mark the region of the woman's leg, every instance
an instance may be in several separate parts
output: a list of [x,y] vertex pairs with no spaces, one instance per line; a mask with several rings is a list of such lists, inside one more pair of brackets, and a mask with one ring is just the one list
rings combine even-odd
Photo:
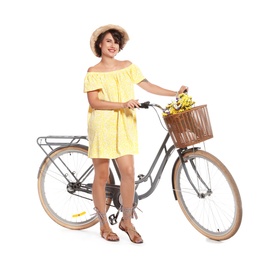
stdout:
[[121,174],[121,185],[120,189],[122,201],[122,207],[123,217],[119,225],[120,229],[121,229],[127,233],[131,241],[135,243],[142,243],[143,241],[139,233],[135,229],[131,221],[133,214],[133,207],[135,190],[135,186],[134,182],[135,180],[134,159],[133,155],[128,155],[117,158],[116,161],[118,166]]
[[100,221],[100,228],[101,236],[105,239],[111,241],[117,241],[119,240],[118,236],[114,233],[112,231],[109,225],[108,220],[106,214],[106,201],[105,188],[109,174],[109,160],[107,159],[93,159],[93,163],[95,171],[95,174],[92,189],[93,200],[94,202],[96,212]]

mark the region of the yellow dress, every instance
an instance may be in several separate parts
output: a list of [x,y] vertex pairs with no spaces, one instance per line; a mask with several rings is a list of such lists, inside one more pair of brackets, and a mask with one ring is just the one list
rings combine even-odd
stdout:
[[[88,114],[88,133],[89,145],[88,156],[91,158],[106,158],[113,159],[125,155],[138,153],[138,139],[137,130],[136,113],[134,109],[106,110],[96,110],[89,107]],[[141,71],[134,63],[125,68],[109,72],[87,72],[84,82],[84,93],[94,90],[100,90],[98,94],[99,99],[114,102],[125,102],[131,99],[134,99],[134,85],[142,81],[144,78]]]

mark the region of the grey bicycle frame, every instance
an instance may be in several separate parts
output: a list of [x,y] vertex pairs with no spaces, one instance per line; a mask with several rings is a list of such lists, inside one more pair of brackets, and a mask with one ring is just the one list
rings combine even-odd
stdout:
[[[139,175],[139,180],[136,180],[135,183],[136,187],[135,190],[137,190],[139,184],[140,184],[150,179],[150,187],[147,192],[144,193],[140,195],[138,193],[138,199],[141,200],[148,197],[149,196],[153,193],[156,188],[168,160],[171,155],[175,149],[175,145],[171,145],[167,150],[167,143],[170,137],[169,133],[167,133],[151,165],[149,170],[146,175]],[[162,161],[154,180],[152,180],[152,174],[157,163],[161,155],[165,150],[165,155]],[[120,180],[120,173],[117,164],[115,160],[112,160],[114,167],[119,178]]]
[[[160,180],[161,176],[168,161],[175,148],[174,144],[167,148],[167,143],[170,137],[170,133],[167,133],[153,161],[148,172],[144,175],[138,175],[139,179],[135,181],[135,190],[137,190],[138,186],[142,183],[150,179],[150,188],[146,192],[142,194],[138,194],[138,199],[141,200],[151,195],[155,190]],[[37,138],[37,143],[46,155],[45,159],[49,158],[56,167],[67,181],[69,181],[56,164],[50,157],[50,153],[46,151],[45,146],[49,147],[51,152],[58,148],[71,146],[76,145],[85,145],[80,143],[83,140],[88,141],[87,136],[47,136]],[[157,173],[152,180],[152,174],[154,170],[159,159],[163,152],[165,152],[164,158],[162,160]],[[178,148],[177,151],[180,159],[183,165],[184,166],[183,153],[190,149],[184,148]],[[115,159],[112,160],[113,165],[119,179],[120,180],[121,175],[117,164]],[[197,190],[189,177],[187,170],[185,167],[183,167],[187,177],[197,194],[199,194]],[[90,168],[83,174],[82,178],[87,178],[86,173],[87,175]],[[70,170],[61,159],[60,159],[63,164],[70,173]],[[194,150],[199,149],[194,147]],[[71,141],[65,141],[69,139]]]

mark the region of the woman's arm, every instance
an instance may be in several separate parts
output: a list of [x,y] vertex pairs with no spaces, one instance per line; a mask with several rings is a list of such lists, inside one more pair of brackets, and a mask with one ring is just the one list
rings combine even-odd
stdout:
[[146,79],[143,80],[136,85],[140,86],[143,89],[153,94],[155,94],[163,96],[175,96],[178,94],[188,91],[188,87],[182,85],[178,91],[174,91],[166,89],[152,83],[151,83]]
[[113,102],[102,100],[101,101],[98,97],[98,94],[99,90],[94,90],[96,91],[91,91],[87,92],[88,101],[91,108],[99,110],[117,110],[125,108],[134,108],[139,106],[138,100],[130,100],[126,102]]

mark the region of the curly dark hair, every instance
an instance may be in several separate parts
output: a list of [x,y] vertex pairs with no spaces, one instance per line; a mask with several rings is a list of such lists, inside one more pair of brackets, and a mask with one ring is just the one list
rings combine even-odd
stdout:
[[120,52],[123,48],[125,44],[124,35],[119,31],[115,29],[110,29],[100,34],[97,39],[95,43],[95,50],[98,57],[101,57],[102,53],[101,52],[100,44],[103,40],[106,34],[109,33],[111,34],[115,42],[115,43],[119,44],[119,50]]

